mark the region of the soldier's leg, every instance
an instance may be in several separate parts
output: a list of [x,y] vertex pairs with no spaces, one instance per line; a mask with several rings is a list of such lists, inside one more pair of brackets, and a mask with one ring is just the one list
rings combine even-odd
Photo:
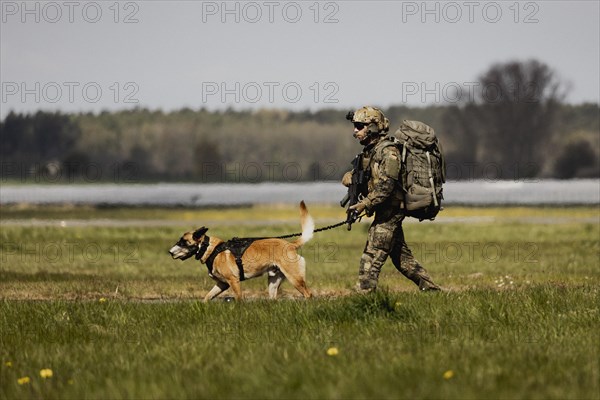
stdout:
[[413,282],[423,291],[436,290],[440,290],[439,286],[434,283],[428,273],[414,257],[405,240],[401,222],[397,227],[395,234],[393,247],[390,253],[390,256],[396,269]]
[[391,250],[394,237],[394,233],[395,225],[388,222],[379,223],[376,220],[371,226],[368,233],[368,237],[363,254],[360,261],[359,274],[359,289],[362,291],[372,291],[376,289],[378,282],[378,278],[382,268]]

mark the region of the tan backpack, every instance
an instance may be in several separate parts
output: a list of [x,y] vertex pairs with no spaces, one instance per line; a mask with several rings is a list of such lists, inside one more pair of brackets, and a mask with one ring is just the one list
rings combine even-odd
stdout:
[[433,220],[441,209],[443,194],[442,186],[446,177],[446,167],[441,144],[436,136],[433,128],[424,123],[418,121],[404,120],[401,126],[395,133],[395,142],[401,153],[401,170],[399,179],[404,190],[404,209],[405,215],[416,218],[421,221],[426,219]]

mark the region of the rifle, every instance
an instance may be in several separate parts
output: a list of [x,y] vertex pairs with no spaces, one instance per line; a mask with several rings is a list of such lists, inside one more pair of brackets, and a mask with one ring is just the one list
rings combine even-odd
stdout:
[[348,187],[348,191],[344,197],[340,202],[340,207],[346,207],[348,204],[347,213],[347,217],[346,221],[348,230],[351,230],[351,225],[362,216],[355,210],[351,210],[350,207],[358,203],[367,193],[367,184],[369,177],[367,171],[363,170],[362,163],[362,154],[358,154],[351,163],[353,168],[352,178],[350,186]]

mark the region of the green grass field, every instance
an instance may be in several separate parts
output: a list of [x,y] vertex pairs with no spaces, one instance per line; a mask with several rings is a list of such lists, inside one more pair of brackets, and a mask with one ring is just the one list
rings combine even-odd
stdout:
[[[317,234],[301,251],[307,262],[307,281],[316,298],[306,301],[286,282],[280,301],[267,301],[266,277],[242,283],[247,302],[198,301],[212,286],[205,267],[192,259],[184,262],[172,260],[166,252],[185,230],[204,225],[217,237],[279,235],[299,231],[296,208],[283,206],[217,210],[103,209],[63,207],[43,208],[2,207],[0,286],[0,398],[471,398],[600,399],[600,354],[600,213],[598,208],[447,208],[435,222],[405,223],[405,235],[415,254],[445,291],[441,293],[420,293],[387,262],[380,277],[381,291],[369,296],[352,294],[368,223],[356,224],[351,232],[341,228]],[[318,227],[343,219],[341,208],[308,205]]]

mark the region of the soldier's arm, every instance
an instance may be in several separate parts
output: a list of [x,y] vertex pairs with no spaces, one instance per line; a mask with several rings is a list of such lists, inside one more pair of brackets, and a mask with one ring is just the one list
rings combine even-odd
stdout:
[[394,146],[389,146],[382,150],[382,160],[379,166],[379,175],[380,179],[374,188],[363,201],[366,207],[369,211],[386,200],[391,196],[396,188],[400,171],[400,156],[398,148]]

